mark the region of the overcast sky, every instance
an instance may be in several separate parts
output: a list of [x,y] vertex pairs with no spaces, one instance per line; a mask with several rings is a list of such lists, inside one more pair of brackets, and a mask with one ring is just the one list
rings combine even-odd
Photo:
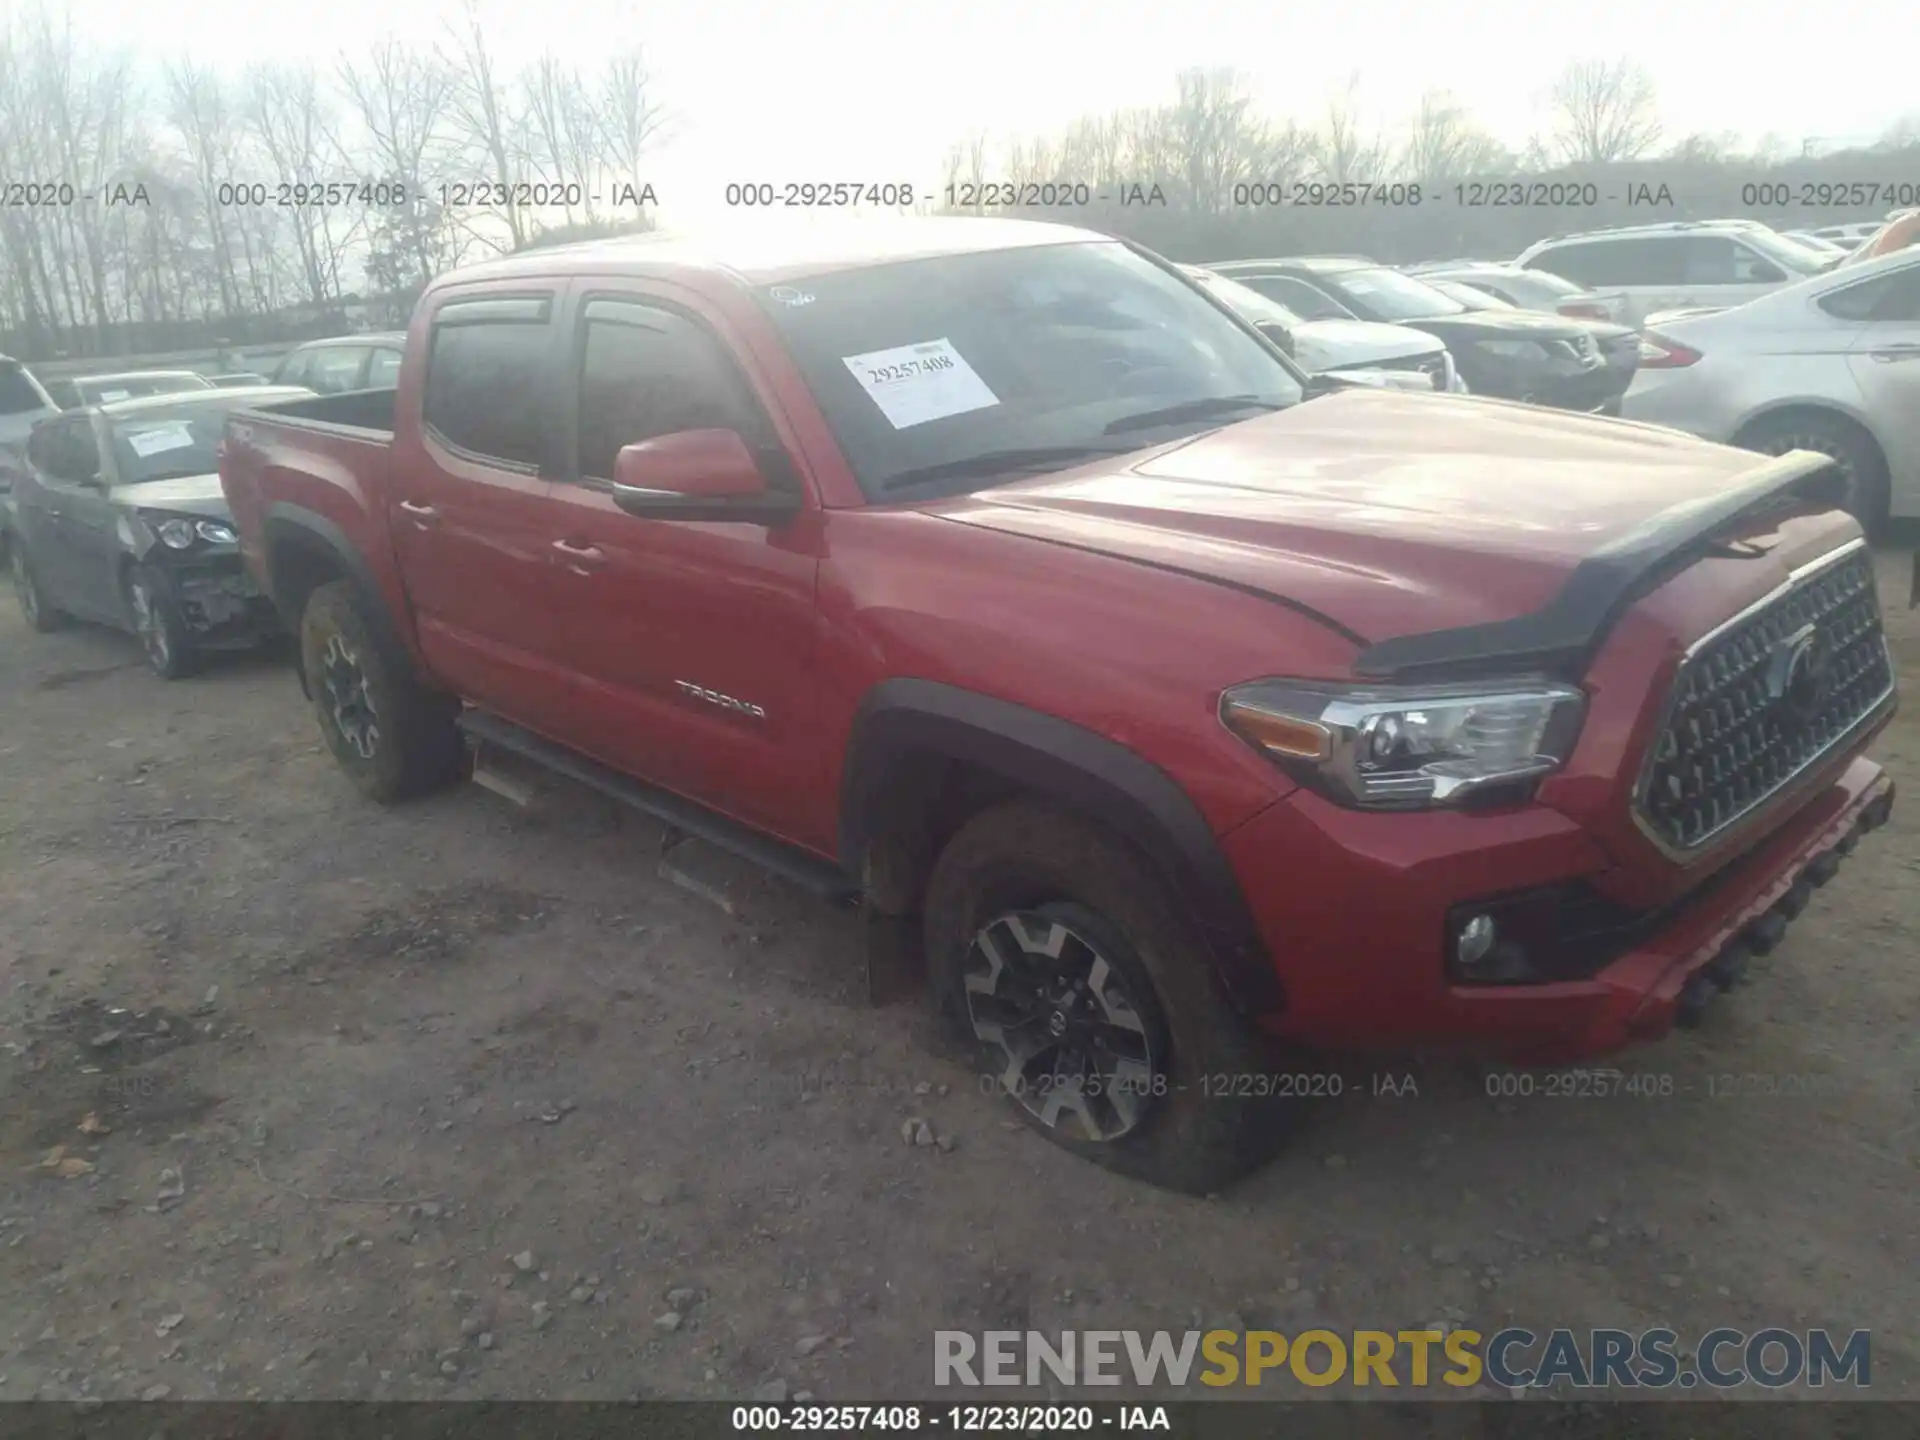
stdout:
[[[670,0],[638,6],[627,0],[486,1],[488,33],[507,62],[549,47],[586,65],[612,47],[642,40],[677,129],[651,174],[668,221],[711,215],[728,180],[939,181],[947,148],[976,128],[1001,138],[1056,133],[1078,115],[1168,99],[1176,71],[1191,66],[1232,66],[1248,72],[1267,112],[1312,124],[1356,71],[1363,122],[1391,133],[1429,88],[1447,88],[1498,138],[1517,146],[1542,125],[1542,90],[1573,59],[1630,55],[1654,75],[1669,137],[1695,132],[1867,141],[1920,104],[1913,62],[1920,24],[1911,5],[1848,0],[1731,10],[1693,0],[1612,0],[1602,6],[1518,0],[1295,6],[1213,0],[1129,4],[1129,0],[987,0],[942,4],[839,0],[804,7],[765,0]],[[306,57],[323,62],[384,32],[430,44],[452,11],[430,0],[334,0],[294,8],[252,0],[194,0],[188,5],[68,0],[77,29],[151,57],[183,53],[234,71],[257,59]]]

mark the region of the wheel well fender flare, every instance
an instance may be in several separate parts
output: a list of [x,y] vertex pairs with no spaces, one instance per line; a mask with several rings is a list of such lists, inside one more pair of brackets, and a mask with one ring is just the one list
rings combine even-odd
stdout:
[[959,761],[1095,820],[1129,842],[1160,870],[1204,936],[1218,977],[1232,1002],[1246,1013],[1272,1013],[1283,1007],[1283,993],[1242,891],[1216,836],[1191,798],[1168,773],[1129,748],[1073,722],[981,693],[929,680],[898,678],[881,682],[865,695],[852,726],[842,780],[838,844],[842,863],[855,876],[867,874],[869,849],[882,832],[903,780],[926,759]]
[[[297,634],[304,601],[312,587],[297,594],[282,562],[290,551],[301,553],[333,570],[352,585],[377,640],[390,656],[411,668],[408,648],[403,642],[378,583],[366,561],[339,525],[314,511],[285,502],[274,502],[267,507],[262,525],[266,588],[289,628]],[[304,665],[296,665],[302,691],[308,691]]]

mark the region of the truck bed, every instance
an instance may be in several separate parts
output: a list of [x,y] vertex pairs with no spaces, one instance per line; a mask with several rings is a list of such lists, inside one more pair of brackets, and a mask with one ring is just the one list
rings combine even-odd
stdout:
[[263,405],[236,412],[237,418],[266,417],[277,422],[291,421],[309,429],[338,429],[370,433],[392,439],[397,389],[386,388],[355,391]]
[[240,548],[256,580],[286,608],[268,565],[269,531],[296,532],[342,565],[349,556],[362,558],[371,565],[369,579],[396,614],[405,613],[405,598],[394,563],[386,516],[389,471],[393,455],[397,390],[380,388],[262,405],[229,413],[220,467],[221,482],[240,537]]

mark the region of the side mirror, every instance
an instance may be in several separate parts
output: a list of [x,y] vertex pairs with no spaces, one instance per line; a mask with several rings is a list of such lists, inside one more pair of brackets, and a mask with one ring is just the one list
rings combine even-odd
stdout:
[[1283,325],[1277,322],[1260,322],[1257,328],[1289,357],[1294,357],[1296,352],[1291,332]]
[[798,493],[773,490],[742,435],[732,430],[708,429],[677,432],[623,447],[615,460],[614,501],[625,512],[640,518],[743,522],[776,525],[790,518],[801,508]]

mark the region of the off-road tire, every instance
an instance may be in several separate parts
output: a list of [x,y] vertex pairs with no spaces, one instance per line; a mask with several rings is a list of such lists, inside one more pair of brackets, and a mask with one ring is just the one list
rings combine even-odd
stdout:
[[[983,1090],[998,1090],[1023,1120],[1063,1148],[1123,1174],[1174,1190],[1203,1194],[1218,1190],[1268,1159],[1301,1117],[1302,1102],[1234,1096],[1222,1078],[1269,1073],[1275,1049],[1230,1005],[1202,942],[1156,870],[1132,847],[1091,821],[1041,803],[1020,799],[983,812],[955,833],[934,865],[924,903],[925,945],[935,1002],[980,1054]],[[966,977],[982,929],[1009,912],[1025,912],[1059,922],[1089,941],[1121,978],[1153,1051],[1151,1099],[1133,1128],[1108,1141],[1086,1138],[1074,1119],[1045,1123],[996,1080],[1008,1066],[1009,1052],[979,1037],[970,1011]]]
[[300,621],[300,661],[321,731],[340,766],[365,796],[387,805],[440,788],[458,777],[464,765],[465,748],[456,725],[457,702],[422,685],[405,657],[380,642],[350,581],[337,581],[316,588],[309,596]]
[[1744,448],[1775,456],[1797,448],[1828,455],[1847,478],[1848,493],[1844,506],[1870,535],[1879,532],[1889,514],[1890,484],[1886,461],[1870,437],[1848,420],[1815,412],[1799,411],[1765,417],[1742,434],[1737,442]]
[[38,633],[50,633],[63,627],[68,617],[48,602],[37,580],[23,542],[16,536],[8,536],[9,568],[13,587],[24,618],[32,630]]
[[163,578],[145,565],[135,565],[125,573],[125,599],[128,617],[149,666],[161,679],[180,680],[197,672],[203,660]]

